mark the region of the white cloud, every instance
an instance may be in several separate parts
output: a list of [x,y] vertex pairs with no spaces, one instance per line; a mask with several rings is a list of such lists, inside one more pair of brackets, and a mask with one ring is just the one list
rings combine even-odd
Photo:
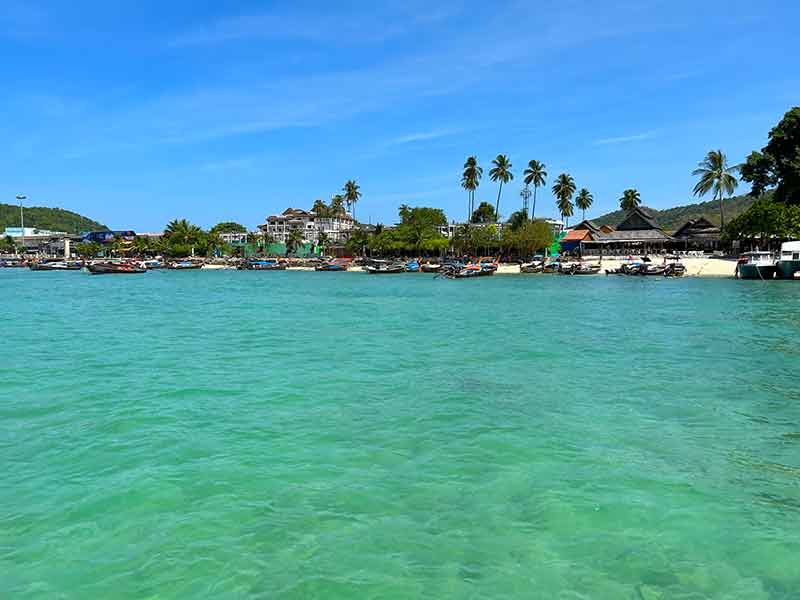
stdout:
[[640,141],[652,138],[654,136],[654,132],[645,132],[645,133],[623,136],[598,139],[593,141],[591,145],[606,145],[619,144]]

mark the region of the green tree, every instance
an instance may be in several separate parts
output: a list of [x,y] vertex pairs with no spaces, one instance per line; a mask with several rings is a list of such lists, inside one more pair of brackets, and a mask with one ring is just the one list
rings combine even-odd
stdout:
[[103,251],[103,247],[101,244],[94,242],[80,242],[75,245],[74,250],[79,256],[87,258],[93,258],[99,256]]
[[440,233],[438,228],[447,224],[446,216],[442,209],[426,207],[410,207],[406,205],[400,205],[399,212],[401,223],[395,229],[395,241],[398,245],[398,249],[412,250],[417,252],[439,250],[444,244],[445,248],[448,243],[445,237]]
[[462,187],[468,191],[468,215],[471,215],[474,210],[474,202],[475,192],[479,185],[484,170],[478,165],[476,156],[470,156],[466,160],[462,177]]
[[6,235],[0,242],[0,253],[12,254],[16,254],[16,244],[11,236]]
[[575,204],[578,209],[582,210],[582,220],[585,220],[585,213],[591,206],[593,202],[593,197],[591,193],[585,188],[581,188],[577,195],[575,200]]
[[351,233],[345,244],[345,248],[351,255],[360,256],[364,255],[367,248],[369,246],[370,238],[369,234],[361,228],[355,228]]
[[209,231],[209,233],[221,234],[230,233],[246,233],[247,231],[246,227],[238,223],[234,222],[221,222],[213,226]]
[[331,210],[329,206],[325,204],[324,200],[318,199],[314,203],[311,210],[318,217],[323,218],[330,217]]
[[176,220],[170,222],[165,229],[163,236],[166,246],[166,252],[171,255],[176,257],[187,256],[203,242],[204,233],[201,228],[190,223],[186,219]]
[[536,199],[538,187],[545,185],[546,183],[547,174],[545,164],[537,160],[531,160],[524,172],[524,183],[527,185],[534,185],[532,212],[531,210],[531,219],[535,218]]
[[318,245],[322,254],[327,255],[332,243],[327,233],[321,230],[318,237],[318,241],[317,245]]
[[552,188],[552,192],[557,200],[557,207],[562,217],[565,218],[567,223],[569,218],[573,215],[573,209],[572,198],[576,190],[576,186],[573,178],[569,174],[561,173],[557,178],[555,183]]
[[332,197],[329,208],[329,215],[327,216],[333,217],[340,216],[345,213],[344,202],[344,198],[341,194],[337,194]]
[[362,195],[359,187],[355,180],[348,180],[343,187],[344,197],[350,211],[355,219],[355,207]]
[[473,213],[470,219],[471,223],[479,224],[488,223],[495,223],[497,220],[497,215],[493,206],[486,202],[481,202],[477,209]]
[[531,221],[527,221],[518,229],[513,234],[512,241],[515,248],[520,256],[527,257],[550,246],[553,240],[552,231],[551,227],[545,222],[541,220],[535,220]]
[[511,231],[516,231],[520,229],[522,225],[528,222],[528,215],[526,209],[521,209],[523,210],[516,211],[510,216],[507,222],[508,227],[503,230],[507,229]]
[[499,182],[498,194],[495,209],[496,220],[499,217],[499,206],[503,184],[506,184],[513,179],[513,174],[511,171],[512,165],[508,157],[502,154],[500,154],[492,161],[493,167],[489,173],[490,179],[494,182]]
[[742,179],[752,184],[751,194],[757,196],[765,192],[768,188],[775,187],[775,201],[793,204],[800,203],[800,107],[794,107],[785,113],[780,122],[770,130],[768,144],[759,152],[752,152],[741,168]]
[[621,209],[627,211],[632,210],[641,204],[641,199],[638,190],[631,188],[624,190],[623,195],[620,199],[620,203]]
[[724,240],[759,240],[763,248],[767,247],[771,240],[795,239],[800,238],[800,206],[776,201],[771,195],[767,194],[759,198],[748,210],[731,220],[724,229],[722,236]]
[[705,158],[691,174],[701,176],[692,193],[697,196],[702,196],[713,190],[714,196],[719,202],[720,219],[721,229],[725,227],[724,212],[724,196],[731,196],[738,184],[738,180],[733,174],[739,171],[739,166],[728,167],[726,155],[720,150],[713,150],[708,152]]
[[298,229],[291,229],[286,238],[286,256],[296,251],[297,247],[303,242],[303,237],[301,231]]

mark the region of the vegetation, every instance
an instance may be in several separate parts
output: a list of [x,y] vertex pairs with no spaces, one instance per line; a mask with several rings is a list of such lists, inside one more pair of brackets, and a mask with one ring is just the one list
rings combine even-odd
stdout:
[[636,189],[631,188],[624,190],[623,195],[619,200],[621,209],[626,212],[632,210],[641,205],[640,193]]
[[714,196],[719,202],[720,222],[721,228],[725,227],[724,210],[724,196],[732,196],[733,192],[738,185],[738,179],[732,174],[739,171],[739,166],[728,167],[726,155],[720,150],[711,150],[700,164],[691,174],[700,176],[700,180],[695,186],[693,191],[696,196],[703,196],[713,190]]
[[222,222],[217,224],[208,231],[211,233],[221,234],[228,233],[247,233],[246,227],[238,223],[234,222]]
[[361,197],[362,196],[360,189],[355,180],[348,180],[343,187],[344,197],[345,201],[350,212],[355,218],[355,206]]
[[528,221],[528,215],[527,210],[523,209],[515,212],[509,217],[507,224],[510,230],[515,231],[519,230],[522,226],[522,225]]
[[793,205],[777,201],[772,194],[766,194],[755,201],[748,210],[731,220],[723,231],[723,240],[742,240],[759,241],[762,247],[768,247],[770,240],[796,239],[800,238],[800,205]]
[[82,242],[75,245],[73,249],[76,254],[84,258],[93,258],[99,256],[103,253],[104,249],[101,244],[94,242]]
[[575,204],[582,212],[582,220],[585,220],[585,215],[586,211],[590,208],[593,202],[593,197],[591,193],[585,188],[581,188],[576,197]]
[[420,253],[429,252],[440,252],[447,248],[450,244],[449,240],[439,232],[438,227],[446,225],[448,221],[442,209],[425,207],[410,207],[402,204],[398,210],[401,222],[398,226],[390,229],[383,229],[370,238],[368,243],[370,248],[379,253],[410,252]]
[[[62,231],[73,234],[78,234],[89,231],[108,231],[107,226],[76,213],[58,208],[34,207],[25,207],[24,212],[25,226],[56,231]],[[19,205],[5,204],[0,203],[0,232],[7,227],[20,227],[20,212]]]
[[[649,213],[654,216],[660,226],[669,232],[677,229],[689,220],[704,218],[719,226],[719,219],[718,202],[712,201],[699,203],[689,204],[661,210],[642,206]],[[733,197],[726,202],[726,213],[729,218],[736,216],[747,210],[754,203],[754,198],[746,195]],[[626,215],[626,211],[620,209],[592,219],[593,223],[599,226],[604,225],[616,226],[623,221]]]
[[477,209],[471,214],[470,222],[474,224],[495,223],[498,217],[493,206],[486,202],[481,202]]
[[562,217],[568,222],[569,217],[573,216],[573,209],[572,198],[575,192],[576,188],[574,180],[569,174],[563,173],[557,177],[556,182],[552,187],[552,191],[557,200],[557,207]]
[[474,204],[474,200],[475,192],[479,185],[484,170],[478,165],[476,156],[469,156],[465,162],[461,185],[468,193],[468,216],[472,215],[475,209]]
[[531,219],[535,218],[536,200],[538,187],[545,185],[546,181],[547,173],[545,169],[545,164],[537,160],[531,160],[524,172],[524,183],[527,185],[534,185],[533,202],[531,214]]
[[492,161],[493,167],[489,172],[490,178],[493,182],[499,182],[498,194],[495,209],[495,215],[496,219],[499,218],[499,207],[503,184],[506,184],[513,179],[513,174],[511,171],[512,165],[508,157],[502,154],[500,154]]
[[14,240],[11,236],[6,236],[0,240],[0,254],[17,254],[17,246]]
[[769,142],[760,152],[753,151],[741,167],[741,178],[753,185],[750,194],[755,197],[761,196],[766,190],[774,190],[774,199],[778,202],[786,202],[790,204],[800,204],[800,107],[795,107],[785,113],[782,119],[769,133]]
[[303,237],[301,231],[297,229],[291,229],[286,238],[286,256],[295,251],[299,245],[303,243]]

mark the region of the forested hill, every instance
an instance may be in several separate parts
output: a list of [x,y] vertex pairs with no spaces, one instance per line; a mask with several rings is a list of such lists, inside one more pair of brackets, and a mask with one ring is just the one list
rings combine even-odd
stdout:
[[[675,231],[689,220],[704,217],[713,223],[719,226],[719,204],[717,200],[675,207],[661,210],[647,207],[642,207],[654,216],[660,227],[668,231]],[[740,195],[724,201],[726,223],[749,208],[754,203],[754,198],[746,195]],[[624,219],[625,211],[618,210],[590,220],[599,226],[605,224],[616,226]]]
[[[56,231],[63,231],[69,233],[78,233],[90,231],[108,230],[106,226],[81,215],[73,212],[58,208],[36,207],[24,207],[24,214],[25,226]],[[18,205],[0,204],[0,234],[7,227],[20,227],[20,210]]]

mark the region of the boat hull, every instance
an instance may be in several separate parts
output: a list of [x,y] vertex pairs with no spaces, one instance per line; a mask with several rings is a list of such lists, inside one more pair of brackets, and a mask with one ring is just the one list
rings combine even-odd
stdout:
[[738,265],[738,277],[741,279],[746,279],[767,280],[772,279],[776,276],[777,269],[777,265],[760,265],[743,263]]
[[146,273],[146,269],[142,267],[133,265],[94,264],[87,266],[88,271],[92,274],[96,275],[101,274],[137,274]]
[[776,267],[776,274],[779,278],[786,279],[793,279],[800,270],[800,260],[778,260]]

